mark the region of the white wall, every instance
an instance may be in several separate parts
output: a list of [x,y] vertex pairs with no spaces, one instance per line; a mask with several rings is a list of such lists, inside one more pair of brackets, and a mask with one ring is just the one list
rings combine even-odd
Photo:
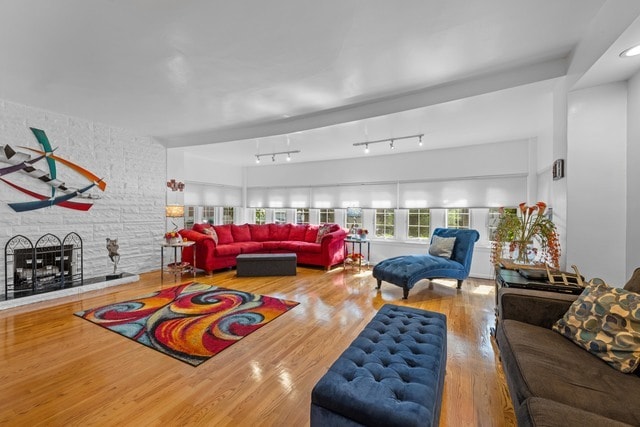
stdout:
[[627,106],[628,122],[627,145],[627,192],[626,196],[627,204],[626,243],[626,278],[630,278],[635,268],[640,267],[640,221],[638,218],[640,214],[640,122],[638,119],[640,116],[640,72],[628,81],[628,102]]
[[620,286],[625,283],[627,275],[626,271],[627,177],[626,141],[627,137],[627,92],[626,83],[614,83],[571,92],[568,97],[567,156],[566,172],[567,176],[567,238],[566,257],[567,265],[576,264],[587,278],[600,277],[609,283]]
[[247,186],[312,186],[357,183],[366,183],[440,179],[450,179],[468,177],[519,174],[528,174],[529,140],[515,141],[481,145],[380,156],[364,156],[360,158],[316,162],[253,166],[247,168]]
[[[4,248],[10,237],[21,233],[34,242],[45,233],[51,233],[61,238],[70,232],[77,232],[84,241],[84,278],[103,276],[113,270],[106,248],[106,238],[117,238],[120,246],[120,271],[135,273],[157,270],[159,266],[159,243],[164,231],[166,149],[150,138],[138,136],[126,131],[89,121],[57,114],[0,100],[0,145],[39,147],[29,127],[39,128],[45,131],[57,155],[79,164],[103,178],[107,184],[105,192],[93,189],[92,193],[101,196],[87,212],[74,211],[57,206],[23,213],[15,213],[6,203],[33,200],[0,181],[0,245],[4,259]],[[42,194],[50,194],[50,186],[18,173],[3,177],[17,184]],[[69,186],[82,187],[88,184],[86,180],[58,163],[58,177]],[[1,279],[0,292],[4,293],[4,266],[0,271]],[[46,164],[42,161],[35,165],[46,171]]]

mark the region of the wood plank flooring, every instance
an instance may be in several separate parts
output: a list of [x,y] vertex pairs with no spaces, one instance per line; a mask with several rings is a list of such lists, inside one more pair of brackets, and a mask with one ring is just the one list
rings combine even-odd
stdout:
[[310,395],[313,386],[383,304],[392,303],[441,312],[448,317],[448,357],[440,426],[515,426],[515,418],[489,329],[493,324],[494,291],[492,281],[469,278],[457,292],[455,281],[421,282],[413,289],[407,301],[403,301],[401,288],[385,283],[379,292],[369,272],[358,273],[340,268],[329,271],[299,267],[296,277],[237,278],[233,270],[195,278],[200,282],[298,301],[298,306],[199,366],[193,367],[127,339],[73,315],[77,311],[132,298],[177,284],[168,276],[161,285],[159,272],[143,274],[138,282],[8,310],[0,312],[0,425],[15,426],[103,426],[138,426],[142,425],[183,426],[309,426]]

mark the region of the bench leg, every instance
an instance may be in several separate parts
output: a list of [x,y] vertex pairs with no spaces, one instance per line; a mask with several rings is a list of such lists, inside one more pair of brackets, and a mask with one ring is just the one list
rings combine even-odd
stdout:
[[461,289],[461,288],[463,281],[464,280],[457,280],[457,289]]
[[403,287],[403,299],[408,299],[409,289],[405,287]]
[[381,287],[382,280],[381,279],[377,279],[377,289],[380,289]]

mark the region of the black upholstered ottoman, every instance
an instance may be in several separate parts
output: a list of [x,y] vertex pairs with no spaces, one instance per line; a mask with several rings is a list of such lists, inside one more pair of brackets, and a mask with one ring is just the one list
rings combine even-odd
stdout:
[[295,276],[297,272],[297,255],[294,253],[274,253],[272,254],[241,254],[236,257],[237,271],[237,276],[246,277],[269,276]]
[[446,316],[440,313],[387,304],[383,306],[371,321],[318,382],[312,391],[311,414],[311,426],[438,426],[446,364]]

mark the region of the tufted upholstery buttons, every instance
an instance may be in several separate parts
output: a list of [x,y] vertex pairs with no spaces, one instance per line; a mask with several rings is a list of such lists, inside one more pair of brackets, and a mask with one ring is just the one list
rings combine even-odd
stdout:
[[[419,425],[437,425],[446,363],[446,317],[439,313],[391,305],[385,305],[338,359],[313,389],[312,396],[311,426],[325,424],[328,416],[333,413],[349,419],[361,424],[400,425],[406,426]],[[314,421],[314,411],[322,407],[322,417]]]

